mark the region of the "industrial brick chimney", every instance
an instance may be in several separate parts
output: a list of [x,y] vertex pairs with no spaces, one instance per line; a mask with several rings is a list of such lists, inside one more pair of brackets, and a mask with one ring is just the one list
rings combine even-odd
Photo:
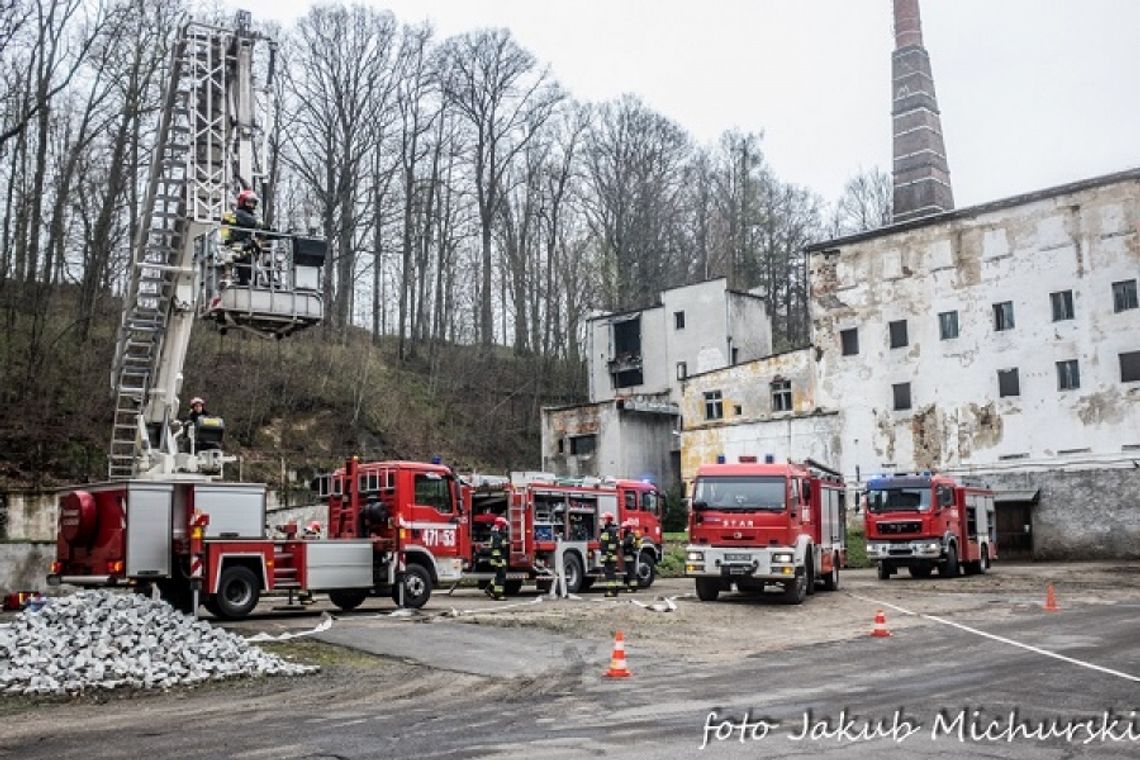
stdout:
[[892,55],[893,175],[894,194],[893,221],[898,223],[951,210],[954,206],[944,142],[928,52],[923,46],[919,5],[919,0],[894,0],[894,30],[896,46]]

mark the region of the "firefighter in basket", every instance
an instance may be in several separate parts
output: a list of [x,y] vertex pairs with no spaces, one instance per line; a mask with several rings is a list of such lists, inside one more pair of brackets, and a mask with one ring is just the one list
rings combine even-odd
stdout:
[[221,235],[223,245],[231,251],[232,264],[227,263],[222,282],[224,287],[233,282],[233,271],[236,265],[237,284],[242,286],[250,284],[253,263],[255,259],[260,261],[263,253],[264,237],[254,231],[265,228],[257,216],[258,198],[254,191],[244,188],[237,196],[234,210],[224,214]]
[[624,569],[624,578],[626,589],[632,593],[638,589],[638,576],[637,572],[638,558],[641,546],[641,538],[632,519],[627,519],[622,524],[621,550]]
[[619,538],[614,516],[611,512],[605,512],[602,517],[604,524],[599,537],[599,546],[602,556],[606,585],[605,597],[616,598],[618,594],[618,581],[616,575],[616,567],[619,548]]
[[506,568],[506,535],[508,524],[507,519],[499,515],[493,524],[490,535],[490,564],[495,574],[491,583],[486,589],[486,593],[494,599],[500,601],[505,598]]

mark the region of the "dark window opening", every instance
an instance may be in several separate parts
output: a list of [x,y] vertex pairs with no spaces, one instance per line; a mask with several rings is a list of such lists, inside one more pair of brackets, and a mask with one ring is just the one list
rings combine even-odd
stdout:
[[583,436],[574,436],[570,438],[570,454],[576,456],[589,456],[594,454],[596,449],[596,435],[585,435]]
[[1114,305],[1114,311],[1117,312],[1138,308],[1137,279],[1115,282],[1112,285]]
[[734,346],[731,350],[731,364],[735,366],[738,363],[739,349]]
[[687,378],[687,362],[677,362],[676,367],[676,374],[677,380],[682,381]]
[[1140,351],[1120,353],[1119,357],[1121,372],[1121,382],[1132,382],[1140,380]]
[[613,375],[614,388],[623,388],[643,385],[643,374],[640,369],[618,372]]
[[613,336],[614,354],[609,363],[609,368],[615,389],[637,386],[643,384],[640,324],[640,316],[612,324]]
[[940,313],[939,315],[940,339],[943,340],[953,339],[959,337],[958,311],[954,310]]
[[911,407],[911,393],[910,382],[906,383],[892,384],[893,400],[893,407],[895,411],[909,410]]
[[1004,302],[993,304],[994,320],[994,326],[996,331],[1002,331],[1011,329],[1015,326],[1014,321],[1014,316],[1013,305],[1011,301]]
[[1074,309],[1073,294],[1072,290],[1055,292],[1050,294],[1053,318],[1054,322],[1074,319],[1075,314]]
[[743,415],[742,405],[734,405],[734,415],[739,417]]
[[1058,390],[1068,390],[1080,388],[1080,381],[1078,360],[1069,360],[1056,363],[1058,383]]
[[561,455],[565,453],[565,439],[559,438],[557,442],[557,453]]
[[889,322],[890,342],[890,348],[904,347],[908,344],[907,323],[906,319]]
[[685,311],[675,311],[674,314],[675,329],[680,330],[685,328]]
[[708,420],[719,420],[723,418],[723,406],[722,395],[720,391],[704,392],[705,410],[705,418]]
[[846,356],[851,355],[856,355],[859,353],[858,328],[850,328],[840,332],[842,351],[842,355]]
[[1017,368],[998,371],[999,395],[1001,397],[1020,396],[1019,381],[1019,372]]
[[778,412],[791,411],[793,399],[790,380],[776,380],[771,383],[772,403],[773,412]]

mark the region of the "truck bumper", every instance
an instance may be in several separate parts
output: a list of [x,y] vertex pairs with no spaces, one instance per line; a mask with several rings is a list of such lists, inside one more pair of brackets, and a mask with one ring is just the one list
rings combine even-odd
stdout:
[[49,574],[47,577],[47,584],[54,587],[63,584],[82,586],[100,587],[122,585],[127,585],[127,579],[105,575],[86,575],[80,576]]
[[796,554],[792,547],[736,548],[723,548],[704,545],[690,545],[686,549],[685,576],[695,578],[720,578],[727,581],[744,580],[783,581],[795,578]]
[[868,560],[883,561],[891,561],[905,563],[912,560],[920,560],[924,562],[938,561],[943,555],[943,545],[941,541],[927,540],[899,542],[872,540],[866,543],[866,555]]

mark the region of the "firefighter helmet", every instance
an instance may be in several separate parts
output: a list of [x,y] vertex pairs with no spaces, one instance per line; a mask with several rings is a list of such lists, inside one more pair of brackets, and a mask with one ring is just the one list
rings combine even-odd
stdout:
[[614,514],[610,512],[605,512],[602,516],[603,522],[607,524],[613,523],[615,519]]
[[631,518],[624,521],[621,526],[623,529],[628,528],[632,528],[636,527],[634,520]]
[[243,189],[238,194],[236,203],[238,208],[248,208],[252,209],[256,208],[259,199],[255,192],[250,189]]
[[191,407],[198,405],[205,405],[203,398],[199,397],[193,397],[189,402]]
[[321,522],[314,520],[308,525],[308,530],[313,533],[319,533],[321,529]]
[[494,522],[494,526],[500,528],[504,528],[508,526],[508,522],[506,518],[502,516],[498,516]]

